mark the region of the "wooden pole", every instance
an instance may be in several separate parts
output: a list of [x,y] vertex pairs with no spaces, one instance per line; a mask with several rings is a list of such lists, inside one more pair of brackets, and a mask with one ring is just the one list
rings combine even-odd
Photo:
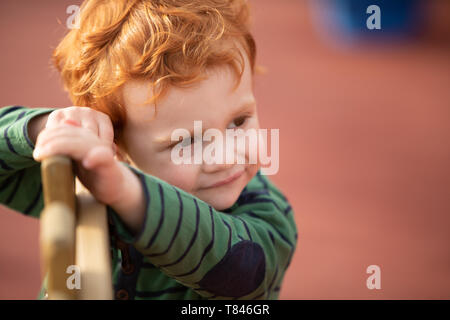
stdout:
[[44,274],[47,274],[47,287],[48,299],[76,299],[76,291],[69,289],[66,282],[70,274],[66,273],[68,267],[75,264],[75,225],[76,221],[75,210],[74,178],[71,161],[68,157],[60,156],[56,156],[42,160],[41,169],[45,209],[41,212],[40,225],[40,233],[41,263]]
[[[64,156],[53,156],[42,161],[41,169],[45,208],[41,213],[40,230],[40,240],[42,269],[47,276],[47,287],[48,299],[113,299],[111,261],[106,206],[98,202],[82,184],[76,178],[76,190],[71,158]],[[78,289],[75,284],[76,278],[71,276],[74,272],[79,272],[80,287]]]
[[91,300],[96,299],[106,300],[113,299],[111,263],[109,236],[106,206],[98,202],[81,183],[77,178],[76,180],[77,205],[76,248],[76,264],[80,267],[81,273],[81,287],[78,298],[83,300],[87,299]]

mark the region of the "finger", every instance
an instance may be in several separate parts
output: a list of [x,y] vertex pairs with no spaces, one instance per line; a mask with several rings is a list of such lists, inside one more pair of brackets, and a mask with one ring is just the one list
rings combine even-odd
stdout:
[[55,123],[52,125],[57,126],[63,124],[66,120],[73,121],[77,123],[82,123],[82,116],[80,113],[79,108],[75,107],[68,107],[66,108],[62,108],[55,116]]
[[92,116],[93,112],[91,109],[83,107],[69,107],[63,108],[52,113],[47,121],[46,128],[52,128],[63,125],[67,126],[68,125],[80,126],[88,129],[98,135],[98,126],[96,122]]
[[64,118],[63,112],[62,109],[58,109],[50,113],[46,123],[45,128],[52,128],[58,126]]
[[69,126],[62,126],[60,123],[57,127],[47,128],[41,131],[36,140],[36,142],[35,147],[38,148],[42,147],[48,143],[48,141],[49,141],[56,137],[62,137],[79,135],[83,133],[80,129],[79,127]]
[[100,146],[93,148],[87,153],[82,162],[83,166],[87,169],[93,169],[101,167],[108,167],[114,163],[114,158],[113,153],[111,149],[105,146]]
[[94,120],[96,119],[83,117],[81,119],[81,126],[84,128],[86,128],[93,132],[95,135],[99,136],[99,130],[97,122],[97,121]]
[[75,160],[81,160],[94,145],[98,145],[99,141],[93,141],[98,138],[93,136],[87,139],[82,136],[60,136],[54,137],[46,143],[46,144],[35,149],[33,153],[33,157],[37,160],[41,160],[48,157],[55,155],[66,155]]
[[109,116],[104,117],[100,116],[98,118],[97,125],[98,123],[99,136],[100,138],[108,143],[112,144],[112,143],[114,139],[114,131],[112,123],[109,117]]
[[78,127],[81,127],[81,125],[78,121],[70,120],[72,119],[67,119],[62,122],[65,124],[70,125]]

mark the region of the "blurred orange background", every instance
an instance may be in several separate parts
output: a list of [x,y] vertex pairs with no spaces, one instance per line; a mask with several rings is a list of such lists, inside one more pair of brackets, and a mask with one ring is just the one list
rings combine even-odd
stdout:
[[[266,67],[267,73],[257,78],[256,91],[262,128],[280,128],[280,169],[277,175],[270,177],[285,193],[293,206],[299,232],[297,251],[287,272],[281,292],[280,299],[450,299],[450,4],[443,0],[427,1],[425,16],[427,20],[418,36],[412,39],[394,41],[384,45],[367,43],[363,45],[339,46],[327,44],[319,35],[312,19],[310,2],[299,0],[252,0],[253,28],[258,48],[258,63]],[[66,31],[67,7],[82,1],[24,1],[2,0],[0,4],[0,36],[2,40],[0,55],[0,106],[21,105],[32,107],[62,107],[72,105],[60,83],[58,75],[50,66],[51,52]],[[0,206],[0,299],[36,299],[41,282],[39,262],[38,221]],[[381,270],[381,290],[368,290],[366,268],[377,264]]]

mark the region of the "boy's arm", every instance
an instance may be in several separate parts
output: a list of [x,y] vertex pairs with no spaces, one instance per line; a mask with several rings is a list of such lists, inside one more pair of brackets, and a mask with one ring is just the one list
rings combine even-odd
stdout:
[[[234,205],[229,213],[219,212],[206,203],[190,194],[158,178],[144,173],[138,169],[130,167],[141,180],[146,199],[146,216],[140,232],[135,236],[129,232],[117,214],[108,206],[108,210],[113,220],[120,238],[125,241],[132,244],[156,266],[169,276],[187,286],[192,288],[205,297],[227,298],[266,299],[277,298],[279,287],[296,245],[297,233],[292,211],[288,202],[267,178],[258,173],[245,189],[238,201],[238,205]],[[145,297],[145,292],[139,293]]]
[[20,106],[9,106],[0,108],[0,203],[5,205],[12,209],[28,215],[38,217],[43,206],[42,187],[41,182],[40,163],[33,159],[32,154],[37,133],[33,132],[34,137],[28,130],[28,125],[31,120],[37,118],[41,115],[48,113],[56,109],[46,108],[28,108]]

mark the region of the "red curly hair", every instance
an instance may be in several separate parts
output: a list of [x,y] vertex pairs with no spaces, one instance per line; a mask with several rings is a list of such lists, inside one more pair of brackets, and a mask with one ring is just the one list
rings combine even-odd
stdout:
[[[90,107],[110,115],[115,131],[115,141],[120,143],[120,134],[125,124],[126,114],[119,88],[127,81],[133,79],[150,80],[154,92],[153,101],[163,97],[170,86],[186,87],[203,79],[206,69],[211,67],[228,65],[235,71],[239,82],[244,69],[244,57],[238,47],[244,48],[253,73],[255,68],[256,45],[249,29],[249,6],[247,0],[87,0],[80,7],[80,28],[70,30],[53,52],[53,63],[61,75],[64,87],[69,94],[74,105]],[[224,46],[225,42],[232,46]]]

